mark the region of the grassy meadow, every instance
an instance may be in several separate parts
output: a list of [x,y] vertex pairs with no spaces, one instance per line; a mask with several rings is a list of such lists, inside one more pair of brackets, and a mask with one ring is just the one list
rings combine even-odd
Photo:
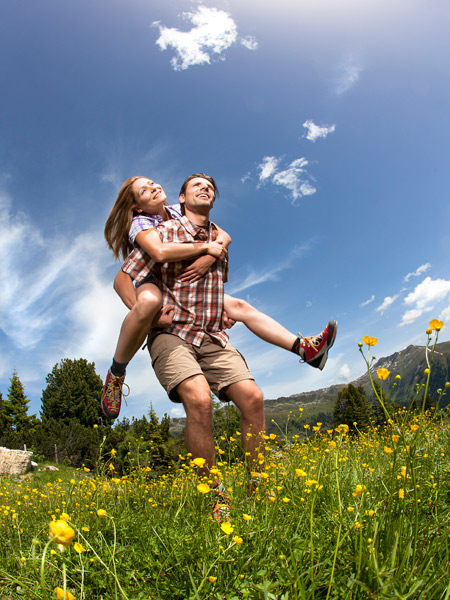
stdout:
[[[239,599],[405,599],[447,600],[450,596],[450,420],[446,411],[420,412],[412,416],[403,409],[381,429],[373,428],[352,437],[345,425],[326,430],[318,423],[310,423],[308,438],[281,439],[274,434],[266,435],[258,459],[249,467],[243,462],[229,460],[241,439],[239,430],[230,439],[229,454],[219,454],[220,461],[207,479],[198,475],[202,460],[182,455],[176,468],[150,480],[148,468],[137,468],[128,476],[115,477],[114,451],[100,464],[98,472],[61,467],[60,472],[35,472],[23,479],[3,477],[0,481],[0,599],[126,599],[130,600]],[[212,509],[216,499],[211,487],[214,479],[223,481],[231,506],[215,519]],[[367,338],[369,352],[375,338]],[[380,374],[383,386],[389,374]]]

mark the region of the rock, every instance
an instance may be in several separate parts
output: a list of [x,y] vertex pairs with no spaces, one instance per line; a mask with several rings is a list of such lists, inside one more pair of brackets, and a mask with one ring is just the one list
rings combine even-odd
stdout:
[[34,462],[35,461],[30,461],[30,466],[32,470],[36,470],[38,467],[38,463]]
[[43,471],[59,471],[59,470],[56,466],[50,465],[48,465],[42,468]]
[[31,451],[17,450],[13,450],[2,447],[0,447],[0,475],[21,475],[30,469],[30,465],[33,454]]

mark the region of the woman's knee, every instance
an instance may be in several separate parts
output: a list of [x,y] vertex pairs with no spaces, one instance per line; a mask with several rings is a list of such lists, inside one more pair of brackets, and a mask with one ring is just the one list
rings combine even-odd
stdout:
[[144,316],[153,315],[161,308],[162,300],[161,294],[159,290],[156,292],[152,290],[143,290],[138,293],[135,306],[136,313],[142,317]]

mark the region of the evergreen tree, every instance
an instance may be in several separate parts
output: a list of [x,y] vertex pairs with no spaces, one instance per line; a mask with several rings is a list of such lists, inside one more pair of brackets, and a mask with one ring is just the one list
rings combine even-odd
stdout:
[[34,425],[36,425],[35,415],[29,416],[28,411],[29,400],[25,394],[23,385],[19,378],[16,370],[14,369],[12,376],[10,379],[10,386],[8,389],[8,395],[7,400],[4,404],[4,413],[10,429],[20,434],[21,434],[30,429]]
[[0,393],[0,439],[1,439],[7,428],[7,419],[5,407],[5,402],[2,395],[1,390]]
[[55,365],[46,379],[47,385],[42,394],[42,405],[41,416],[43,421],[51,419],[67,423],[73,418],[86,427],[91,427],[96,423],[101,422],[102,416],[100,401],[103,385],[102,381],[95,371],[95,363],[89,363],[84,359],[63,359],[60,363]]
[[369,400],[362,386],[357,388],[350,383],[346,388],[341,389],[338,393],[338,397],[335,404],[333,412],[333,425],[348,424],[350,431],[361,430],[365,429],[371,424],[372,414],[372,408]]

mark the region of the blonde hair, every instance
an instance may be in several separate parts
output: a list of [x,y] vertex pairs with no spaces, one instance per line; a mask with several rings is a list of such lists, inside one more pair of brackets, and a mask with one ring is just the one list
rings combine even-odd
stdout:
[[126,180],[122,186],[105,225],[104,234],[107,244],[116,259],[125,258],[133,248],[128,236],[132,220],[135,215],[136,199],[135,193],[132,186],[135,181],[142,176],[134,176]]

